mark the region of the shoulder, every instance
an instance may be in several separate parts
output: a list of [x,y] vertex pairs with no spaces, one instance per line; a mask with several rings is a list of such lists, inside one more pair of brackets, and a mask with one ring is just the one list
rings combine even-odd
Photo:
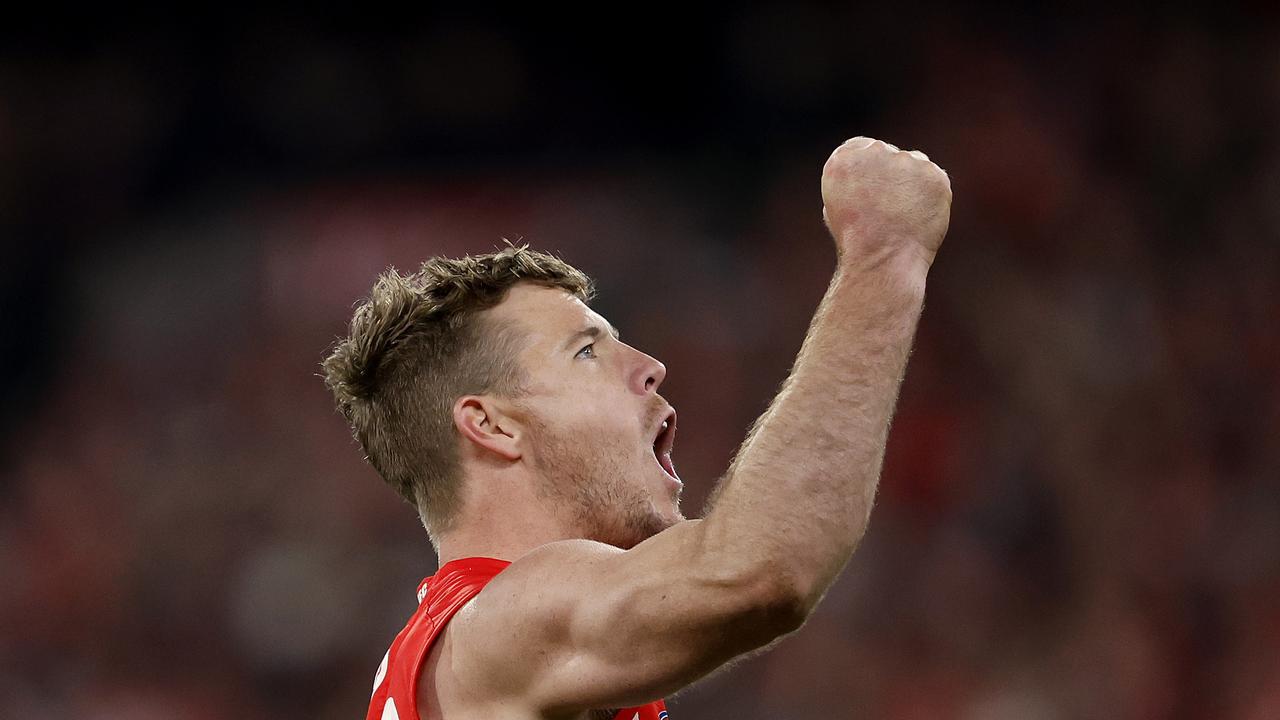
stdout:
[[484,590],[458,612],[453,623],[454,636],[462,641],[483,639],[489,635],[506,631],[507,626],[516,625],[531,631],[531,619],[547,620],[542,614],[563,606],[566,593],[583,587],[599,566],[623,555],[625,551],[609,545],[589,540],[566,540],[543,545],[522,556],[491,580]]
[[447,636],[451,668],[458,682],[483,694],[519,694],[538,675],[536,662],[551,662],[558,656],[554,649],[563,645],[568,620],[573,611],[572,596],[581,594],[594,567],[624,553],[620,548],[588,540],[566,540],[541,546],[520,557],[490,581],[481,592],[460,608],[444,631]]
[[614,546],[590,540],[566,540],[547,544],[534,549],[517,559],[491,581],[475,606],[481,609],[491,609],[516,596],[525,602],[542,596],[540,589],[561,589],[564,584],[587,576],[600,565],[621,557],[626,552]]

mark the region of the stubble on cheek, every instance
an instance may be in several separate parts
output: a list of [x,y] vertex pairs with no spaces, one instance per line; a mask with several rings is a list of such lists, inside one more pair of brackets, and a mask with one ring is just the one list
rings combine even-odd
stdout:
[[538,450],[536,466],[541,478],[539,494],[575,535],[627,549],[669,527],[671,523],[657,512],[636,475],[636,468],[625,466],[623,459],[629,457],[627,449],[619,444],[601,444],[586,431],[556,431],[541,423],[534,422]]

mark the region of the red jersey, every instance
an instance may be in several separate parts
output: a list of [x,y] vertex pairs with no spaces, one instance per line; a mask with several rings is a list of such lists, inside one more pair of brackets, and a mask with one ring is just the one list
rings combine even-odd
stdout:
[[[403,629],[394,640],[377,671],[367,720],[420,720],[417,710],[417,687],[422,665],[427,657],[432,644],[458,610],[479,593],[489,581],[508,566],[510,562],[489,558],[474,557],[454,560],[441,567],[436,574],[423,580],[418,589],[419,606]],[[614,716],[614,720],[667,720],[668,714],[663,699],[643,706],[622,709]]]

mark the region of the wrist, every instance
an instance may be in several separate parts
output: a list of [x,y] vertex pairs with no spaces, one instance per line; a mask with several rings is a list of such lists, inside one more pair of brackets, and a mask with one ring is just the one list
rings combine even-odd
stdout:
[[837,254],[836,280],[847,278],[862,282],[874,279],[875,283],[905,289],[915,289],[923,296],[926,279],[933,260],[933,255],[912,241],[893,247],[881,246],[868,251],[860,247],[857,252],[844,251]]

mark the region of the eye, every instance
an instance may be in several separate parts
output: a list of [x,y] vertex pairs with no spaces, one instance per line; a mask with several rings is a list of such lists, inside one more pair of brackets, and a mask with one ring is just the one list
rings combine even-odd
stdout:
[[580,350],[578,352],[574,357],[596,357],[594,351],[594,343],[585,346]]

